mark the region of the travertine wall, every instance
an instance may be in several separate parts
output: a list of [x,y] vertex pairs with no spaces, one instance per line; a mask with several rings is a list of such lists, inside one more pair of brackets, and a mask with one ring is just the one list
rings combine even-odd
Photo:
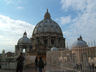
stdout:
[[71,67],[73,65],[75,64],[74,59],[75,61],[74,57],[75,59],[74,54],[72,57],[72,52],[69,50],[66,50],[62,51],[48,51],[47,53],[46,62],[47,60],[47,65],[51,65],[60,66],[60,65],[64,66],[68,66],[69,63]]

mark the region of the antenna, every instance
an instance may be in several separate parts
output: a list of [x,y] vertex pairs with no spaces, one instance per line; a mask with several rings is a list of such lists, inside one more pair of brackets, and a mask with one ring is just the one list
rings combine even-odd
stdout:
[[94,47],[95,45],[95,39],[94,41]]

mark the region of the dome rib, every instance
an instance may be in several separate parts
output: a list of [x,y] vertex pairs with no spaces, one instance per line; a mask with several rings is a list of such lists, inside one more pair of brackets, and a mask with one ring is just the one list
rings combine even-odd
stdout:
[[59,25],[51,19],[45,19],[47,20],[43,20],[39,22],[36,26],[33,31],[33,36],[35,34],[48,33],[54,33],[63,35],[62,32],[62,31]]

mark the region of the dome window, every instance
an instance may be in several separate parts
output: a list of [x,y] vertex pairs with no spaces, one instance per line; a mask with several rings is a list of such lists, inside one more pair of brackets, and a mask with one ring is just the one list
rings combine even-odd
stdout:
[[47,45],[47,40],[44,40],[45,45]]
[[51,42],[52,46],[54,44],[54,40],[52,38]]

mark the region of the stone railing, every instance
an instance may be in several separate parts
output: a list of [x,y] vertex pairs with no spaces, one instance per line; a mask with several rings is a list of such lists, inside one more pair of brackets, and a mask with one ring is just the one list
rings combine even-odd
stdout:
[[16,69],[16,58],[14,57],[9,57],[7,58],[2,58],[0,61],[1,69]]
[[2,61],[0,62],[1,64],[1,69],[16,69],[16,61]]

